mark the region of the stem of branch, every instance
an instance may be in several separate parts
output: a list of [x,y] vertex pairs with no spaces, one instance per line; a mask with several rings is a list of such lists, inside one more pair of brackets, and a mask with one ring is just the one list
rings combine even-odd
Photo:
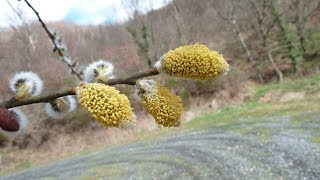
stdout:
[[[0,107],[3,107],[8,109],[11,108],[26,105],[38,103],[44,103],[49,102],[60,97],[66,96],[69,95],[76,95],[75,88],[76,87],[72,87],[72,88],[64,90],[61,90],[49,93],[45,95],[30,97],[19,100],[14,98],[11,98],[10,100],[3,102],[0,103]],[[135,85],[137,80],[141,78],[152,76],[159,74],[159,73],[156,68],[152,68],[140,73],[124,78],[113,79],[106,82],[100,82],[107,85],[115,85],[120,84]]]

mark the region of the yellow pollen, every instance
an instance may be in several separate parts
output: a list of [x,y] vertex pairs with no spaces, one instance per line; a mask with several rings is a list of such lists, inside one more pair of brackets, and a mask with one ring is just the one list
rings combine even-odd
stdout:
[[89,83],[87,84],[82,84],[77,87],[76,91],[78,95],[80,104],[88,110],[92,115],[95,119],[107,127],[125,127],[134,124],[135,118],[132,108],[128,99],[124,94],[120,94],[120,92],[113,87],[108,86],[100,83]]
[[[180,124],[181,117],[184,110],[183,107],[180,97],[173,94],[165,87],[158,83],[154,81],[152,82],[155,82],[153,91],[151,92],[146,91],[142,91],[141,98],[143,106],[154,118],[157,124],[161,125],[165,127],[179,126]],[[139,87],[143,89],[143,86]]]
[[227,72],[229,68],[228,63],[224,59],[222,55],[215,51],[212,51],[204,45],[198,43],[193,45],[182,46],[173,50],[171,50],[162,57],[160,68],[162,69],[167,73],[174,76],[179,77],[195,79],[204,80],[212,78],[218,76]]

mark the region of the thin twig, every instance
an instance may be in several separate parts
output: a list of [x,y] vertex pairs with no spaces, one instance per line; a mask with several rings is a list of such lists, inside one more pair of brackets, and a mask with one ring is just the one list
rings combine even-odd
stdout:
[[[54,39],[55,39],[54,35],[50,32],[46,25],[42,20],[39,14],[34,8],[28,1],[29,0],[24,0],[28,6],[32,9],[38,18],[39,22],[43,25],[42,26],[51,40],[54,46],[54,47],[58,52],[61,57],[65,55],[64,54],[60,49],[61,48],[58,48],[57,44],[56,44]],[[71,64],[67,64],[69,68],[70,69],[72,74],[75,74],[78,78],[78,79],[82,81],[83,80],[80,74],[76,72],[76,70],[72,66]]]
[[[3,102],[0,103],[0,107],[9,108],[11,108],[26,105],[38,103],[42,103],[49,102],[60,97],[66,96],[69,95],[74,95],[76,94],[75,89],[75,87],[73,87],[65,90],[61,90],[49,93],[44,95],[25,98],[20,100],[13,98],[7,101]],[[122,78],[110,80],[106,82],[101,82],[107,85],[113,85],[122,84],[135,85],[137,80],[141,78],[152,76],[159,74],[159,73],[155,68],[151,68],[145,71],[125,78]]]
[[19,18],[23,23],[23,21],[21,14],[12,6],[12,5],[9,0],[6,0],[8,5],[9,5],[14,12]]

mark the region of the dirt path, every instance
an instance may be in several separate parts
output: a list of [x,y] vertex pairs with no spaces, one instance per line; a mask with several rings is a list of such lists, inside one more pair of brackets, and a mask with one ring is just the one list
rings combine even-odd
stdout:
[[157,139],[128,144],[106,149],[78,157],[68,159],[51,164],[47,166],[29,170],[9,176],[0,178],[1,179],[71,179],[95,179],[99,177],[103,179],[310,179],[320,179],[320,143],[316,142],[320,136],[320,111],[314,111],[285,116],[254,118],[239,118],[237,123],[222,125],[213,125],[201,130],[190,130],[156,138]]

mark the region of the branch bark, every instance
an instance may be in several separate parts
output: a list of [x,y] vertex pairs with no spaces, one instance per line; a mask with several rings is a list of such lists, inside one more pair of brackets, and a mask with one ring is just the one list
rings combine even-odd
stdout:
[[[72,87],[72,88],[48,93],[48,94],[37,96],[25,98],[20,100],[13,98],[7,101],[3,102],[0,103],[0,107],[9,108],[11,108],[26,105],[38,103],[44,103],[49,102],[60,97],[66,96],[69,95],[76,95],[75,88],[76,87]],[[159,74],[159,73],[156,68],[151,68],[143,72],[138,73],[128,77],[115,79],[107,81],[108,82],[100,82],[107,85],[115,85],[120,84],[135,85],[137,80],[146,77],[153,76]]]

